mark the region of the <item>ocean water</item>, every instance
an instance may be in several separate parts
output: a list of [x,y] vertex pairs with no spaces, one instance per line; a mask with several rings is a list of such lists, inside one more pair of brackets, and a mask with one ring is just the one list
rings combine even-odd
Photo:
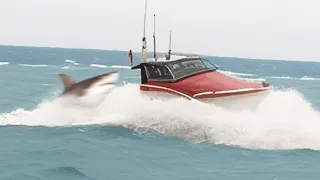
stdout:
[[[0,46],[0,128],[0,179],[87,179],[96,180],[115,179],[119,180],[128,179],[175,179],[219,179],[224,180],[235,179],[240,180],[255,179],[268,180],[319,179],[320,157],[320,97],[319,93],[320,83],[320,63],[312,62],[297,62],[251,59],[207,57],[220,67],[221,72],[242,78],[253,79],[265,79],[275,88],[256,111],[248,111],[236,112],[225,109],[178,99],[167,102],[148,99],[139,92],[138,85],[140,81],[139,72],[130,70],[127,52],[115,51],[28,47]],[[77,81],[111,71],[120,71],[120,77],[117,86],[105,99],[102,105],[97,108],[82,109],[65,105],[57,98],[63,89],[58,73],[66,73]],[[140,62],[138,52],[133,56],[136,63]]]

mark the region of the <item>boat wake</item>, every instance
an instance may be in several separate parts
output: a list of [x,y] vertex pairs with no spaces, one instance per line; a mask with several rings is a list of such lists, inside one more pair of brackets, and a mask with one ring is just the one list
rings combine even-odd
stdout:
[[37,108],[31,111],[20,109],[0,115],[0,125],[11,125],[38,126],[67,126],[90,125],[117,126],[130,129],[141,132],[157,132],[165,135],[177,137],[195,143],[207,142],[253,149],[311,149],[320,150],[320,119],[317,111],[313,109],[310,103],[306,101],[300,93],[294,90],[272,91],[255,112],[249,111],[236,112],[226,109],[216,107],[212,105],[190,101],[183,99],[176,99],[164,102],[160,100],[151,99],[143,95],[136,84],[127,84],[121,87],[118,87],[108,95],[103,103],[98,108],[92,109],[85,107],[70,106],[68,99],[59,98],[52,101],[47,100],[39,104]]

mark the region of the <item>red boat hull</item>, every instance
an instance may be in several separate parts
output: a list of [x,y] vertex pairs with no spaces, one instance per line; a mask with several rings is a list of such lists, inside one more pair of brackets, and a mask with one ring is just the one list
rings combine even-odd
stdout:
[[148,83],[140,85],[140,90],[158,96],[162,94],[169,95],[175,95],[184,97],[188,99],[196,99],[207,102],[212,102],[219,105],[220,104],[224,106],[228,104],[230,105],[230,101],[232,102],[232,106],[242,106],[247,102],[253,102],[253,106],[259,105],[262,100],[267,96],[270,86],[266,87],[261,83],[257,83],[249,82],[232,77],[226,75],[216,71],[211,71],[186,78],[178,82],[172,83],[165,82],[149,81]]
[[169,93],[178,94],[182,93],[190,97],[198,99],[199,98],[215,98],[229,96],[239,95],[251,93],[255,93],[268,90],[271,87],[264,87],[261,83],[257,83],[249,82],[234,78],[221,73],[216,71],[208,72],[192,76],[180,81],[175,83],[171,83],[154,81],[150,81],[146,84],[142,84],[139,88],[143,91],[156,91]]

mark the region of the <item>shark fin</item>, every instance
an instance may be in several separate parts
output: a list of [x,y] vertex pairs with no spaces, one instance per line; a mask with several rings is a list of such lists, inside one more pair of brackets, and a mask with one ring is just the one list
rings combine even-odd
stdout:
[[72,79],[72,78],[65,74],[59,74],[59,75],[62,80],[64,84],[64,89],[65,91],[71,88],[74,84],[74,83]]

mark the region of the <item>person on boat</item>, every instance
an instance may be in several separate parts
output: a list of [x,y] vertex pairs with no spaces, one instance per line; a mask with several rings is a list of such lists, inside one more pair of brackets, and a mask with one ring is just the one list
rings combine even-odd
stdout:
[[133,65],[133,60],[132,53],[131,49],[130,49],[128,54],[131,65],[132,67]]
[[146,37],[144,37],[142,38],[143,44],[142,48],[145,49],[146,48],[144,44],[146,43],[145,40],[146,42]]

